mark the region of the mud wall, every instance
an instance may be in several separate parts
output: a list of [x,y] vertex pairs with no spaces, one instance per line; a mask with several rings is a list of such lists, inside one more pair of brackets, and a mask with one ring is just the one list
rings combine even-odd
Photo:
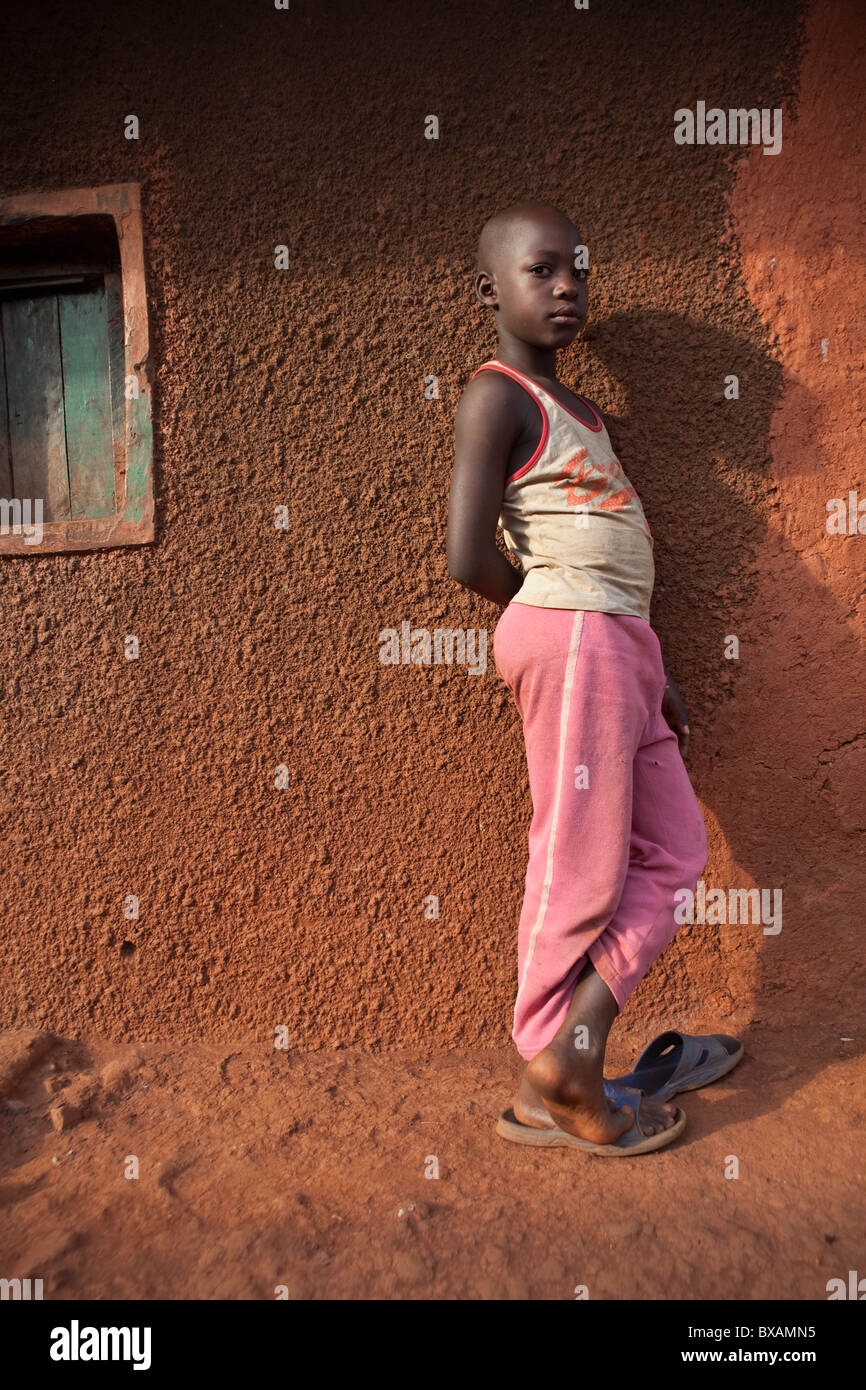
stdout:
[[[783,890],[783,927],[707,922],[686,926],[628,1006],[622,1025],[788,1023],[806,1013],[843,1032],[859,960],[864,878],[863,537],[828,534],[825,501],[861,487],[863,242],[862,13],[857,4],[732,3],[713,20],[703,4],[437,4],[172,5],[159,0],[143,16],[50,4],[19,12],[3,57],[0,194],[140,180],[154,351],[156,541],[146,546],[0,560],[3,826],[1,1007],[9,1024],[118,1038],[271,1036],[281,1024],[294,1047],[502,1044],[509,1035],[530,804],[518,716],[493,667],[381,665],[379,633],[391,627],[493,629],[499,610],[450,581],[443,551],[454,409],[470,372],[496,349],[493,325],[470,295],[476,237],[488,213],[522,196],[544,197],[575,216],[592,253],[591,324],[560,362],[560,378],[600,401],[656,536],[655,626],[691,713],[690,771],[711,831],[706,887]],[[697,105],[783,109],[783,148],[674,144],[674,110]],[[140,117],[139,140],[123,138],[127,114]],[[289,246],[289,270],[273,267],[277,245]],[[138,661],[124,659],[127,633],[140,641]],[[439,139],[424,138],[428,115],[439,117]]]

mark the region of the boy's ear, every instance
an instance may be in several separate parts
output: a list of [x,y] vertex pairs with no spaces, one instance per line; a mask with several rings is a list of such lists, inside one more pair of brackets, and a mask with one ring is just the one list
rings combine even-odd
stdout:
[[474,290],[475,296],[480,303],[486,307],[492,307],[497,297],[494,277],[487,272],[479,272],[476,276],[474,283]]

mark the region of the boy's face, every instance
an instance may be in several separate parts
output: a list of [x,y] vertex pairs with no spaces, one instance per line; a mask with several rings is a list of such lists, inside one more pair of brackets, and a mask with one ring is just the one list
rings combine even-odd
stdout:
[[481,302],[496,309],[499,330],[538,347],[559,348],[571,343],[585,322],[588,309],[588,271],[575,268],[576,249],[582,242],[575,225],[555,217],[540,216],[523,219],[512,227],[495,255],[494,264],[487,273],[481,271],[476,280],[476,293]]

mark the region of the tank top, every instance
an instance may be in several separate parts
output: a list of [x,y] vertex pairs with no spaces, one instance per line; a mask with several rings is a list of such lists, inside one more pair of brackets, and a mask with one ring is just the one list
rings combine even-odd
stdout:
[[506,363],[491,359],[474,371],[495,370],[510,376],[529,392],[540,409],[541,439],[530,460],[506,477],[499,519],[508,551],[518,559],[526,578],[511,602],[533,606],[631,614],[648,621],[654,582],[653,539],[639,499],[615,455],[605,426],[593,407],[579,397],[597,423],[588,425],[533,380]]

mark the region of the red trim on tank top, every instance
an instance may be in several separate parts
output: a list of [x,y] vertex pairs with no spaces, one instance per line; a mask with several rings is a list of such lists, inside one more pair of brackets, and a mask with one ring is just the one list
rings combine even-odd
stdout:
[[551,399],[571,416],[587,429],[593,432],[601,432],[604,427],[600,416],[591,403],[575,391],[570,392],[587,407],[598,422],[597,426],[590,425],[560,401],[548,390],[532,378],[505,364],[495,362],[487,365],[498,365],[501,369],[505,369],[517,379],[530,383]]
[[482,370],[495,370],[510,376],[527,391],[539,409],[542,417],[542,426],[541,437],[535,451],[527,462],[514,472],[506,475],[505,482],[506,486],[524,476],[534,465],[541,455],[548,441],[550,432],[549,418],[543,404],[533,392],[527,388],[525,383],[529,378],[522,379],[522,374],[509,366],[495,359],[483,364],[472,373],[472,377]]

